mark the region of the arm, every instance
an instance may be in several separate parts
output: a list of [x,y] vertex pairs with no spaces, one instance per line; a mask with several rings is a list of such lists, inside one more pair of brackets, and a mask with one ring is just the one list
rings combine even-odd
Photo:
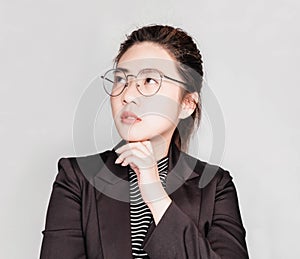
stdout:
[[81,224],[81,191],[80,184],[69,160],[64,158],[61,158],[58,163],[58,174],[54,183],[47,213],[45,230],[42,232],[44,236],[43,238],[40,259],[46,259],[73,258],[83,259],[86,258],[85,251],[84,239]]
[[[219,179],[215,188],[214,204],[213,208],[214,210],[210,227],[205,235],[192,219],[176,205],[174,199],[165,212],[158,224],[148,236],[144,243],[144,249],[151,258],[190,258],[197,259],[201,258],[208,259],[244,259],[248,258],[247,248],[245,241],[245,231],[243,227],[240,215],[236,190],[228,172],[223,172],[221,179]],[[202,195],[205,195],[205,187],[202,191]],[[202,206],[206,206],[204,203]]]

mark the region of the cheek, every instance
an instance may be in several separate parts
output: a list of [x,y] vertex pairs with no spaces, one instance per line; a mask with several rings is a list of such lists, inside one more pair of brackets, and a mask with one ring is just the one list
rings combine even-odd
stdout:
[[110,103],[113,117],[115,117],[120,111],[122,105],[120,104],[120,100],[117,100],[120,98],[115,97],[111,98],[113,97],[110,98]]
[[[144,121],[138,126],[139,130],[149,128],[154,128],[160,125],[164,127],[173,126],[177,126],[179,120],[178,118],[181,106],[179,100],[179,92],[175,91],[172,94],[168,93],[168,96],[161,94],[157,94],[153,96],[149,97],[141,97],[136,99],[136,105],[134,106],[132,111],[138,115]],[[125,127],[118,118],[119,118],[120,114],[125,108],[121,101],[120,97],[111,97],[110,102],[112,113],[114,119],[117,127],[121,130],[121,128]]]
[[174,123],[176,123],[178,116],[180,106],[177,100],[172,98],[161,95],[155,95],[148,99],[145,99],[143,103],[140,108],[140,115],[146,115],[144,116],[151,115],[151,114],[165,118],[173,122]]

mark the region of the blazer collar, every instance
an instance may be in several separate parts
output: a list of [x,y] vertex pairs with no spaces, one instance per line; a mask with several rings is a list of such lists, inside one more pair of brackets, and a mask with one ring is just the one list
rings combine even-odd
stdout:
[[[175,143],[171,142],[169,147],[168,154],[168,178],[172,175],[181,181],[185,181],[193,178],[199,176],[199,174],[194,172],[197,163],[197,159],[179,150]],[[126,144],[126,140],[122,140],[111,150],[107,152],[106,157],[102,158],[104,163],[102,167],[96,176],[96,178],[100,179],[108,183],[113,185],[118,183],[123,180],[128,181],[128,167],[124,167],[120,165],[115,164],[115,160],[116,160],[118,156],[115,150],[122,146]]]

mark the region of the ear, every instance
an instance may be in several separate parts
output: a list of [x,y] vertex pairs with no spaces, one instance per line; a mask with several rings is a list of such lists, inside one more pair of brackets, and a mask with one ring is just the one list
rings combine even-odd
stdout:
[[191,115],[194,111],[199,100],[199,94],[196,92],[192,92],[194,93],[188,93],[183,97],[181,105],[181,110],[179,114],[179,119],[184,119]]

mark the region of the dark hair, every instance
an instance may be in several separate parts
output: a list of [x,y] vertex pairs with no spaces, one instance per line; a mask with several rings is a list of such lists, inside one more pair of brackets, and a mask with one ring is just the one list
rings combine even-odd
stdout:
[[143,42],[150,42],[155,43],[161,46],[165,49],[179,62],[180,66],[178,69],[179,72],[188,84],[187,92],[193,92],[195,91],[199,93],[199,100],[193,113],[187,118],[181,120],[178,124],[173,134],[172,139],[180,150],[187,151],[190,139],[193,133],[199,126],[201,118],[201,107],[200,91],[202,87],[203,70],[202,59],[200,52],[192,38],[185,32],[181,29],[165,25],[151,25],[149,26],[145,26],[134,31],[130,35],[126,35],[126,39],[120,46],[119,52],[114,61],[118,63],[124,53],[133,45]]

